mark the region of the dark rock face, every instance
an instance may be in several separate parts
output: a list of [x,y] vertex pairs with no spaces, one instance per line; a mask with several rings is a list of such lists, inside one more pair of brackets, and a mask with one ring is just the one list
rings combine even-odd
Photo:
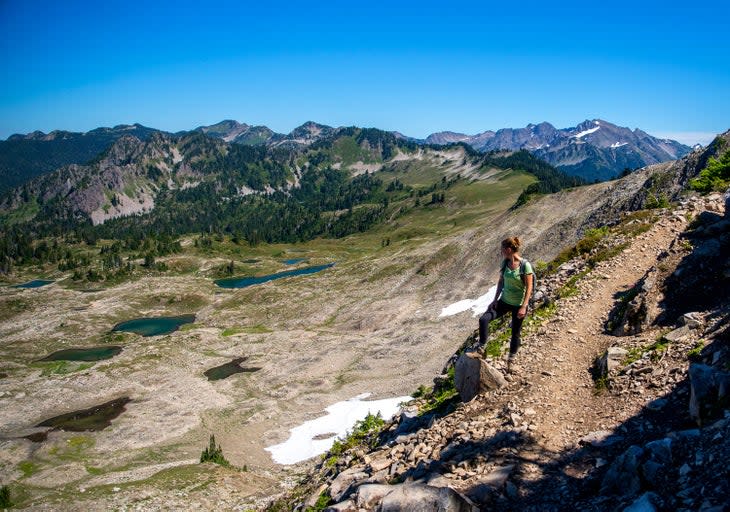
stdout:
[[730,405],[730,373],[702,364],[692,364],[689,371],[691,389],[690,406],[690,414],[700,426],[712,419],[716,419],[724,409]]

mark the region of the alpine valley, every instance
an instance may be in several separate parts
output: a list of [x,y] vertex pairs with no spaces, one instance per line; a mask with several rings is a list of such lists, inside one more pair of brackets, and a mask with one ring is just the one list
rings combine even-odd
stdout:
[[[691,148],[597,119],[564,130],[545,123],[469,136],[445,131],[422,140],[372,128],[330,127],[308,122],[286,135],[231,120],[174,134],[133,124],[89,131],[16,134],[0,144],[0,305],[0,487],[4,504],[28,510],[405,510],[408,503],[433,503],[434,510],[722,510],[729,496],[728,330],[730,221],[725,191],[730,185],[730,133],[721,134],[707,147]],[[517,234],[525,242],[523,253],[535,266],[539,285],[528,317],[517,373],[463,402],[454,378],[455,362],[474,342],[473,306],[497,280],[500,240]],[[279,465],[266,448],[286,442],[294,428],[322,416],[328,407],[366,395],[375,400],[411,396],[413,401],[390,421],[371,414],[335,441],[331,431],[310,440],[335,442],[322,457]],[[494,323],[492,340],[480,360],[502,375],[509,325]]]

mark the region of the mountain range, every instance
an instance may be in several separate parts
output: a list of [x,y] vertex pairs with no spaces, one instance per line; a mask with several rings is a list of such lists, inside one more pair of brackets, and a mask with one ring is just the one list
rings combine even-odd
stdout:
[[[602,181],[614,178],[626,170],[680,158],[692,149],[673,140],[656,138],[638,129],[632,130],[601,120],[587,120],[574,127],[559,130],[547,122],[516,129],[508,128],[471,135],[452,132],[441,132],[430,135],[425,139],[417,139],[395,132],[388,132],[398,139],[421,145],[467,144],[479,152],[527,150],[560,170],[588,181]],[[17,134],[0,143],[0,195],[37,176],[52,171],[64,165],[88,163],[122,136],[131,135],[146,141],[152,133],[168,133],[135,124],[96,129],[83,133],[56,131],[47,134],[37,131],[25,135]],[[232,120],[225,120],[213,125],[197,127],[189,132],[177,132],[178,136],[188,133],[198,133],[233,144],[276,148],[303,149],[354,128],[335,128],[309,121],[287,134],[277,133],[265,126],[254,126]]]
[[449,132],[434,133],[426,139],[426,143],[441,144],[459,142],[467,143],[479,151],[508,150],[526,149],[552,165],[570,174],[579,176],[589,181],[602,181],[615,177],[625,169],[633,169],[680,158],[690,152],[691,148],[672,140],[656,138],[639,129],[631,130],[599,119],[587,120],[572,128],[558,129],[546,122],[517,129],[508,128],[495,131],[487,131],[473,136]]
[[[436,203],[450,183],[463,179],[484,180],[513,168],[528,172],[540,181],[529,186],[525,194],[549,192],[584,183],[579,179],[565,174],[524,151],[500,154],[481,154],[466,145],[437,146],[421,145],[376,129],[344,128],[336,129],[308,123],[285,137],[271,137],[268,144],[239,144],[231,141],[260,130],[229,122],[177,134],[153,132],[143,139],[124,133],[107,150],[85,164],[70,164],[36,177],[5,195],[0,204],[0,217],[12,225],[32,222],[37,226],[72,228],[90,223],[97,226],[113,219],[128,218],[123,227],[111,228],[128,232],[142,230],[175,235],[188,231],[216,230],[235,232],[249,240],[294,241],[325,234],[339,235],[380,222],[389,202],[435,194],[431,201]],[[403,184],[407,174],[411,184]]]

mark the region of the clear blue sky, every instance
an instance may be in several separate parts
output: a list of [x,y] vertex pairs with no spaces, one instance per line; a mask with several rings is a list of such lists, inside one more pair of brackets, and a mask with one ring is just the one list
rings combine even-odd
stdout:
[[309,120],[333,126],[353,125],[399,131],[414,138],[445,130],[474,134],[486,130],[548,121],[559,128],[574,126],[585,119],[597,118],[684,142],[708,141],[712,135],[730,129],[730,2],[697,0],[678,7],[672,2],[595,2],[435,2],[255,1],[50,1],[0,0],[0,140],[14,133],[60,129],[83,132],[100,126],[136,123],[174,132],[229,119],[265,125],[283,134]]

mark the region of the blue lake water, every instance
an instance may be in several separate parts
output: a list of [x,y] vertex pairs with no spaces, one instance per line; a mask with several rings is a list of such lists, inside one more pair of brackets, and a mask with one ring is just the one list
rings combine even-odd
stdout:
[[61,360],[72,361],[97,361],[111,358],[121,353],[123,347],[117,346],[98,346],[87,348],[74,348],[61,350],[53,353],[39,360],[43,362],[48,361],[57,361]]
[[182,324],[195,322],[195,315],[181,315],[183,316],[139,318],[120,323],[114,326],[112,331],[119,331],[132,332],[146,337],[167,334],[171,333],[179,329]]
[[289,259],[283,260],[283,264],[284,263],[288,265],[294,265],[298,263],[306,261],[306,258],[292,258],[294,259]]
[[55,282],[51,280],[43,280],[37,279],[39,280],[33,280],[22,284],[14,285],[13,288],[38,288]]
[[252,277],[242,277],[221,279],[214,281],[217,286],[224,288],[242,288],[282,278],[301,275],[312,274],[326,269],[332,267],[334,263],[324,265],[312,266],[268,275]]

